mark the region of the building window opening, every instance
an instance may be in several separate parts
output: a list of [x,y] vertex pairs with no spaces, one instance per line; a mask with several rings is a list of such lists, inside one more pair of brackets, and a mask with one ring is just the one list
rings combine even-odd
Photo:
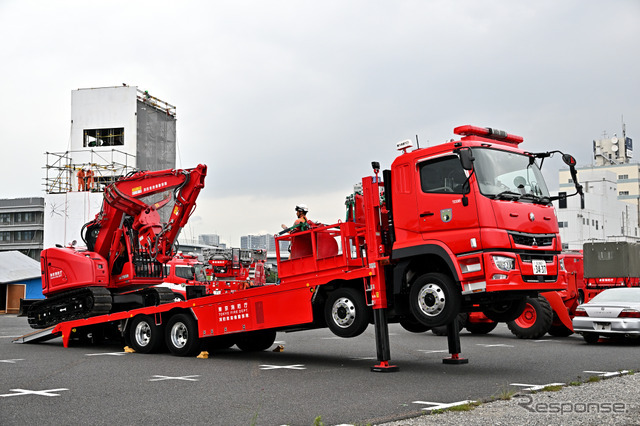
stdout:
[[0,241],[10,241],[11,239],[11,233],[8,231],[3,231],[1,232],[0,233]]
[[124,128],[111,128],[107,129],[85,129],[84,134],[83,147],[88,147],[120,146],[124,145]]

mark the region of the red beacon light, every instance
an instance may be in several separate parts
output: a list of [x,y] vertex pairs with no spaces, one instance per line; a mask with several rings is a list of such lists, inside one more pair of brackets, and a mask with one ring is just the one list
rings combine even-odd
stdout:
[[505,131],[491,128],[485,128],[476,126],[467,125],[454,128],[454,134],[461,135],[466,137],[477,136],[490,141],[494,141],[508,143],[516,146],[524,140],[523,137],[515,135],[509,134]]

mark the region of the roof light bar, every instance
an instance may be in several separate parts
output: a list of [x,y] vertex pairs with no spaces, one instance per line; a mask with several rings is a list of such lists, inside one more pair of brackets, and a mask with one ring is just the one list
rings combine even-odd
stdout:
[[454,134],[465,136],[478,136],[494,140],[513,143],[517,144],[524,141],[523,137],[510,134],[502,130],[490,128],[485,128],[476,126],[466,125],[457,127],[454,130]]

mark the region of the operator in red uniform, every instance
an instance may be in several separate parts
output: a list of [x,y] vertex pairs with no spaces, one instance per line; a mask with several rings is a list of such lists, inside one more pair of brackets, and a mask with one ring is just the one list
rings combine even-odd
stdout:
[[85,191],[86,187],[85,178],[85,173],[83,168],[80,168],[77,173],[78,185],[78,191]]
[[85,173],[86,181],[86,185],[85,190],[89,191],[93,190],[94,182],[94,174],[91,168],[87,168],[87,169]]
[[[298,204],[295,208],[297,218],[291,228],[291,232],[307,230],[312,223],[307,219],[306,215],[308,212],[308,207],[304,204]],[[283,229],[290,229],[285,224],[281,224]]]

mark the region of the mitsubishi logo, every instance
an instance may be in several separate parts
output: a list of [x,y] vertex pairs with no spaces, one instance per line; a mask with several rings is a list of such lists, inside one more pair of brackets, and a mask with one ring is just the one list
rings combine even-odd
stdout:
[[536,246],[538,245],[537,242],[536,238],[534,237],[532,241],[532,246]]
[[530,212],[532,213],[529,213],[529,217],[530,221],[534,221],[535,220],[535,216],[534,213]]

